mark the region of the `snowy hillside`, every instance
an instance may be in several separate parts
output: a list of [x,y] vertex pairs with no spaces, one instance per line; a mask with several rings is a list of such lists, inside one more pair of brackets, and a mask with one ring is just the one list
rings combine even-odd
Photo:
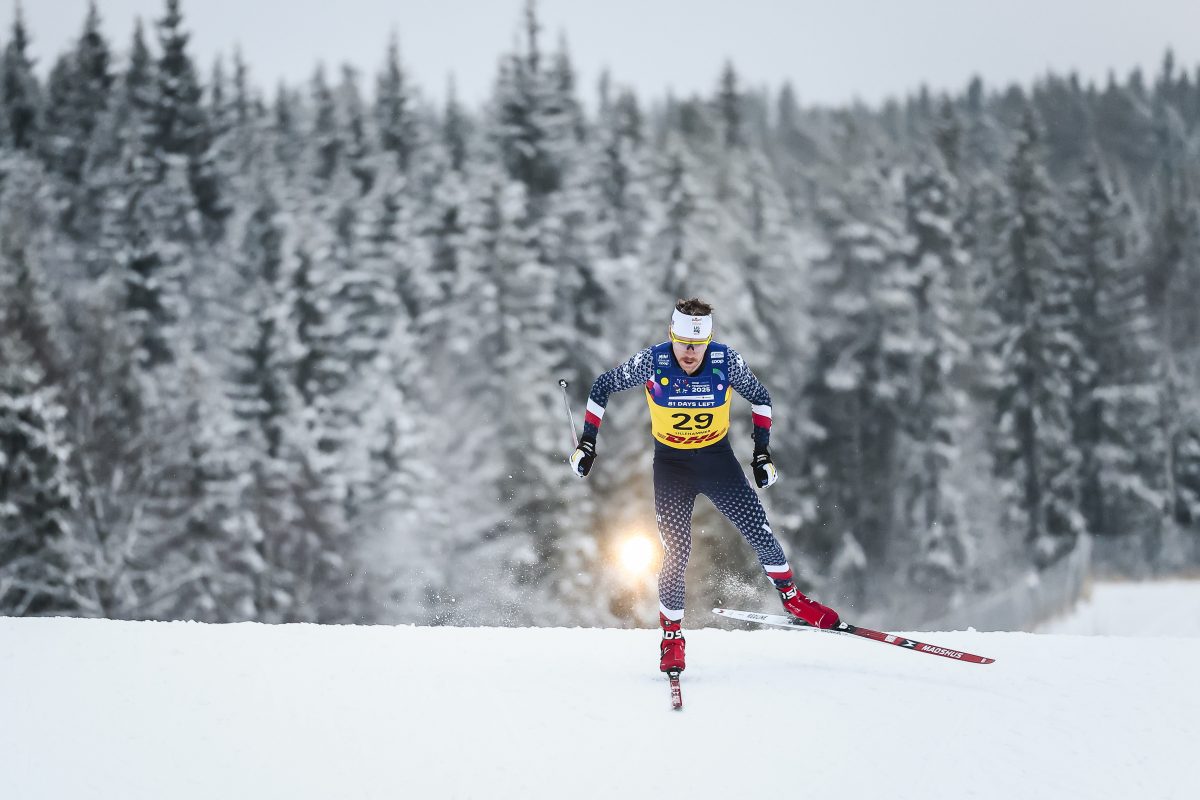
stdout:
[[666,681],[656,673],[656,632],[646,630],[393,628],[135,623],[57,619],[0,619],[0,796],[8,800],[79,798],[559,798],[925,798],[940,795],[979,798],[1196,798],[1200,787],[1193,756],[1200,737],[1200,694],[1194,681],[1200,637],[1148,638],[959,632],[918,635],[921,639],[996,657],[995,665],[975,666],[839,636],[777,630],[689,630],[689,669],[684,675],[684,711],[670,711]]
[[1200,581],[1162,581],[1147,583],[1102,583],[1094,586],[1087,601],[1081,603],[1069,613],[1040,627],[1038,632],[1101,635],[1148,636],[1200,636]]

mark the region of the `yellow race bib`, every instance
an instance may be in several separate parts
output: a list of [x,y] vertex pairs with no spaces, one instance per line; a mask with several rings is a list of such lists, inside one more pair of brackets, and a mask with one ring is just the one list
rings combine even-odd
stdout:
[[[647,387],[646,398],[650,409],[652,433],[655,439],[671,447],[681,449],[696,449],[716,443],[727,435],[729,428],[730,388],[725,387],[724,391],[716,394],[712,405],[695,406],[679,405],[662,405],[656,402],[651,390]],[[683,400],[678,403],[704,402]]]
[[694,374],[688,375],[672,356],[670,341],[654,346],[652,353],[654,370],[652,378],[645,383],[646,399],[650,410],[652,434],[657,441],[676,449],[697,449],[711,445],[723,439],[728,434],[731,392],[727,376],[728,347],[718,342],[710,343],[701,368]]

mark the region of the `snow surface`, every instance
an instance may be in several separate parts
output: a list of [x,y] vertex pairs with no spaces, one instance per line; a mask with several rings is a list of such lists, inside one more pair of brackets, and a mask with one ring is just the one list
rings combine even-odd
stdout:
[[[971,665],[832,634],[781,630],[689,630],[683,712],[670,711],[667,681],[656,672],[657,632],[645,630],[275,626],[0,618],[0,797],[9,800],[78,798],[557,798],[916,798],[1200,798],[1195,755],[1200,736],[1200,693],[1195,678],[1200,635],[1152,638],[964,632],[915,634],[921,640],[996,657],[995,665]],[[1179,605],[1200,602],[1200,583],[1171,594]],[[1107,590],[1095,592],[1096,615],[1108,608]]]
[[1090,599],[1080,604],[1068,614],[1040,626],[1038,632],[1136,636],[1200,636],[1200,582],[1176,580],[1144,583],[1101,583],[1093,586]]

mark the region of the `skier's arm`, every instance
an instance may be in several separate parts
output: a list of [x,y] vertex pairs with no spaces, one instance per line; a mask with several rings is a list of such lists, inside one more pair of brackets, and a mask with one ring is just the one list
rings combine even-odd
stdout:
[[756,452],[768,450],[772,415],[771,399],[768,391],[752,372],[738,352],[730,348],[728,353],[729,363],[729,383],[738,393],[752,404],[753,431],[752,435]]
[[593,384],[589,395],[584,422],[583,436],[594,441],[598,433],[610,394],[641,386],[653,378],[653,367],[652,348],[646,348],[633,355],[621,365],[600,375]]
[[605,411],[609,396],[613,393],[626,390],[647,383],[653,376],[652,349],[647,348],[634,355],[623,364],[598,376],[590,390],[584,422],[584,430],[577,447],[570,459],[572,470],[580,477],[587,477],[596,456],[596,439]]

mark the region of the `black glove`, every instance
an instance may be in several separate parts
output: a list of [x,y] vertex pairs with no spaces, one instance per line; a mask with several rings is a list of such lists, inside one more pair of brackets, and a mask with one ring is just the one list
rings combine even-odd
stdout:
[[586,435],[581,438],[577,447],[570,458],[571,467],[580,478],[588,475],[596,456],[595,439]]
[[751,464],[756,485],[760,488],[767,488],[778,480],[778,472],[771,459],[769,452],[765,449],[755,451]]

